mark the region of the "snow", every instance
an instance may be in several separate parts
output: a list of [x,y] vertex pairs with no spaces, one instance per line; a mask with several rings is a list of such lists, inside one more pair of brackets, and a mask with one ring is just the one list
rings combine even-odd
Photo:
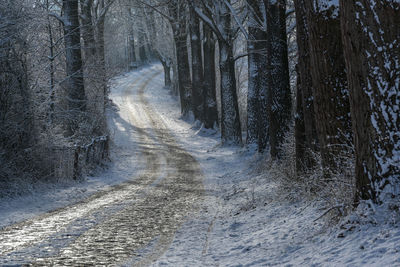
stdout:
[[387,218],[384,208],[376,207],[375,213],[362,206],[354,213],[343,219],[336,227],[323,218],[314,222],[323,212],[320,206],[312,200],[302,200],[283,191],[279,180],[266,170],[257,170],[265,159],[256,155],[254,149],[223,147],[219,146],[220,136],[215,132],[197,128],[191,122],[185,122],[180,119],[180,112],[175,99],[162,89],[162,74],[149,85],[150,90],[146,92],[146,96],[153,108],[159,112],[166,123],[174,132],[181,145],[193,154],[201,165],[204,173],[207,193],[201,212],[192,215],[185,225],[179,230],[171,247],[153,266],[234,266],[303,265],[358,266],[362,265],[375,266],[394,266],[400,264],[400,219],[397,214]]
[[[110,111],[108,115],[108,123],[113,140],[113,144],[111,154],[111,163],[107,164],[109,168],[105,169],[100,168],[90,176],[78,181],[58,181],[58,183],[47,184],[38,182],[31,185],[20,185],[24,188],[32,188],[30,193],[18,197],[8,196],[0,197],[0,229],[5,226],[32,218],[40,214],[73,204],[78,202],[97,192],[109,189],[114,185],[130,180],[132,176],[137,176],[143,163],[140,162],[139,152],[135,152],[135,142],[124,133],[128,131],[124,121],[116,112]],[[123,86],[130,82],[126,80],[127,76],[121,76],[117,81],[113,81],[113,86]],[[112,96],[117,101],[121,101],[121,96]],[[133,169],[132,166],[138,166]]]
[[320,0],[318,1],[314,1],[313,0],[314,4],[315,11],[319,12],[323,12],[331,10],[332,14],[330,15],[335,18],[336,17],[338,17],[339,13],[339,0]]
[[[273,172],[273,166],[265,157],[257,155],[254,147],[247,148],[220,146],[220,134],[215,130],[206,130],[197,122],[182,120],[178,102],[163,86],[162,65],[153,65],[148,68],[138,70],[116,78],[111,82],[114,88],[129,86],[145,78],[149,70],[159,70],[160,74],[148,84],[145,96],[152,108],[157,111],[180,145],[193,155],[202,167],[206,192],[200,211],[192,213],[185,224],[178,231],[169,249],[152,266],[268,266],[273,265],[318,266],[322,265],[337,266],[400,266],[400,219],[399,214],[387,212],[383,207],[368,208],[366,204],[361,205],[358,210],[344,218],[335,226],[326,216],[319,218],[323,213],[321,203],[312,199],[303,198],[296,190],[287,191],[286,187],[282,186],[282,179]],[[113,161],[107,170],[101,171],[79,183],[67,182],[60,185],[41,186],[29,196],[6,199],[0,202],[0,226],[7,225],[80,200],[97,191],[125,181],[140,172],[140,167],[144,165],[135,153],[135,135],[123,134],[128,131],[124,121],[123,99],[122,90],[111,90],[113,100],[122,111],[109,113],[109,122],[114,138]],[[151,253],[151,249],[156,245],[154,240],[141,250],[141,254]],[[128,263],[134,263],[136,259],[131,259]]]

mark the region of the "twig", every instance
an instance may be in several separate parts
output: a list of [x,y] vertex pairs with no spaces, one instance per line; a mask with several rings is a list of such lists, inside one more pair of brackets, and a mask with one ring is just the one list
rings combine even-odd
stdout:
[[336,206],[330,207],[330,208],[323,213],[323,214],[313,221],[314,222],[315,222],[320,219],[332,210],[335,209],[343,208],[343,205],[338,205]]

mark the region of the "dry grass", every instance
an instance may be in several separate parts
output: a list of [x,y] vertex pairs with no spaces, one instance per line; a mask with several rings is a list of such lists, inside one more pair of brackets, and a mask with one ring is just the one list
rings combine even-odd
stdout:
[[284,199],[292,202],[305,201],[316,203],[321,207],[321,214],[331,220],[337,220],[346,215],[353,209],[353,205],[355,190],[354,159],[351,152],[344,153],[340,156],[336,156],[340,168],[334,172],[329,173],[329,178],[324,176],[319,153],[310,153],[313,157],[313,161],[316,162],[315,168],[308,170],[304,175],[297,175],[296,170],[295,146],[294,131],[290,131],[285,140],[282,146],[283,153],[280,160],[272,160],[268,157],[261,161],[256,169],[263,172],[268,175],[268,179],[272,179],[279,182],[278,188],[279,192],[276,196],[280,196]]

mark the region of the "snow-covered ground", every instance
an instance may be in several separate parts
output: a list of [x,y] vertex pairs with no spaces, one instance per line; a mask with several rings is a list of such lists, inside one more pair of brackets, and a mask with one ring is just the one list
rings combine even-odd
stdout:
[[300,200],[295,196],[289,196],[289,192],[283,192],[276,175],[269,175],[267,168],[259,170],[263,163],[264,158],[257,155],[254,150],[235,147],[219,147],[219,134],[199,129],[199,125],[181,120],[179,107],[175,98],[170,96],[166,90],[162,88],[162,76],[158,76],[149,87],[146,96],[153,108],[159,112],[185,148],[200,162],[205,176],[205,184],[207,192],[202,211],[190,218],[178,232],[170,249],[153,266],[266,266],[273,265],[296,266],[400,266],[400,218],[397,214],[388,215],[379,209],[365,217],[365,209],[345,218],[335,227],[322,219],[316,221],[323,213],[318,205],[308,200]]
[[[265,159],[257,155],[252,149],[236,147],[219,147],[219,132],[203,129],[196,123],[184,121],[180,117],[180,108],[176,98],[170,95],[168,90],[163,88],[163,77],[161,73],[148,84],[145,96],[151,106],[160,116],[181,145],[197,159],[202,169],[206,191],[206,195],[199,211],[192,213],[184,224],[178,231],[170,247],[153,265],[158,266],[267,266],[271,265],[296,266],[400,266],[400,218],[397,214],[388,215],[380,208],[365,214],[368,209],[362,209],[345,218],[337,226],[332,226],[323,218],[316,220],[324,212],[313,201],[299,198],[284,191],[279,179],[263,167]],[[127,151],[134,148],[132,140],[123,136],[116,136],[112,155],[113,161],[107,170],[101,171],[79,183],[68,182],[57,185],[39,185],[30,195],[5,199],[0,204],[0,227],[33,217],[44,212],[76,202],[96,192],[125,181],[139,172],[143,163],[138,156]],[[161,65],[155,65],[115,78],[112,82],[113,86],[121,86],[134,78],[141,79],[150,70],[161,70]],[[113,126],[118,127],[116,112],[108,114]],[[111,129],[112,134],[119,131]]]

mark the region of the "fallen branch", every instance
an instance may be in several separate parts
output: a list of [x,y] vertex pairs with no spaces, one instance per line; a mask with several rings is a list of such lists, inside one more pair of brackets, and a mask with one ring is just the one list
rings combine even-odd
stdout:
[[345,206],[343,205],[338,205],[336,206],[330,207],[330,208],[326,210],[323,214],[313,221],[314,222],[315,222],[323,217],[327,214],[332,210],[334,209],[338,209],[339,211],[339,213],[340,211],[341,213],[340,208],[342,208]]

